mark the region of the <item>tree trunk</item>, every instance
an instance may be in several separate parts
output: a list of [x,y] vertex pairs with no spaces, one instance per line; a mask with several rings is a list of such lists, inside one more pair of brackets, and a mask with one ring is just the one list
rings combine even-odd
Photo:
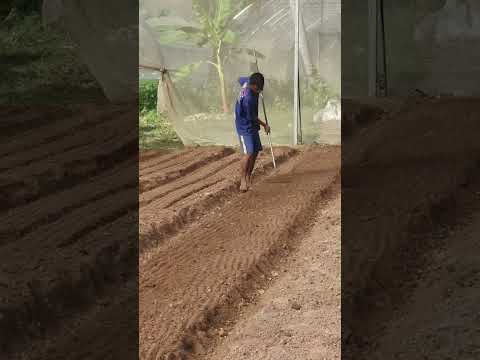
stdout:
[[229,108],[227,100],[226,92],[225,83],[222,65],[220,64],[218,68],[218,72],[220,85],[221,91],[222,104],[224,113],[228,113],[229,112]]
[[217,68],[219,80],[220,89],[220,93],[222,101],[222,105],[224,113],[228,113],[229,111],[229,107],[227,101],[226,91],[225,84],[224,73],[221,55],[221,42],[217,51]]

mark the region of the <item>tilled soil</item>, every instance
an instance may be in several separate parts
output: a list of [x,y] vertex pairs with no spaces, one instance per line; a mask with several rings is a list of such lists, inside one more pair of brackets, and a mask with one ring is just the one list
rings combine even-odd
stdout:
[[[424,309],[429,320],[420,315],[420,309],[406,305],[417,296],[410,293],[412,285],[425,287],[417,279],[429,269],[424,262],[442,242],[429,237],[444,212],[455,208],[459,195],[472,181],[472,176],[477,172],[480,158],[480,146],[476,135],[480,129],[477,119],[479,99],[443,98],[435,99],[411,98],[390,112],[362,127],[342,144],[342,281],[342,317],[345,321],[342,330],[342,355],[347,359],[389,359],[406,358],[419,359],[433,349],[434,342],[422,350],[420,341],[414,346],[414,329],[422,329],[425,321],[441,318],[429,309]],[[430,301],[435,304],[442,300],[434,295],[428,300],[425,291],[423,301],[424,307]],[[460,247],[468,248],[470,240],[466,237],[458,239]],[[428,336],[439,341],[440,337],[433,336],[433,321]],[[403,323],[402,327],[390,323],[395,320]],[[461,358],[458,351],[452,358]],[[389,336],[388,340],[378,340],[384,336]],[[448,358],[444,353],[439,358]],[[384,334],[385,327],[390,335]]]
[[[153,246],[158,246],[189,223],[196,220],[208,211],[219,207],[236,193],[239,182],[239,155],[232,148],[218,147],[208,147],[204,148],[193,148],[168,155],[159,154],[158,158],[153,156],[140,165],[140,251],[143,252]],[[259,156],[255,171],[255,181],[273,168],[270,154],[264,153]],[[275,148],[276,163],[280,164],[296,154],[296,150],[289,148]]]
[[478,241],[480,234],[480,180],[478,172],[476,181],[458,192],[456,204],[447,209],[432,231],[422,234],[422,241],[429,244],[430,249],[423,254],[421,264],[412,270],[413,273],[402,285],[404,295],[402,304],[395,301],[385,302],[380,315],[387,313],[394,314],[378,327],[374,338],[364,355],[364,359],[387,359],[412,360],[430,358],[446,360],[451,359],[475,359],[480,357],[480,339],[478,326],[480,319],[480,265],[478,261]]
[[[138,169],[136,156],[138,147],[136,119],[138,110],[135,104],[107,106],[87,105],[72,109],[34,107],[28,108],[1,108],[2,126],[0,153],[0,255],[0,358],[16,359],[74,358],[73,353],[65,354],[68,350],[85,348],[90,341],[78,334],[77,322],[88,313],[92,313],[101,299],[116,293],[137,294],[136,287],[124,285],[136,277],[138,258],[137,229],[137,200]],[[113,344],[107,313],[125,325],[118,333],[126,331],[135,321],[135,316],[125,321],[129,314],[117,307],[104,303],[102,316],[89,319],[91,336],[103,335],[103,350],[119,359],[133,354]],[[129,308],[136,312],[132,302]],[[92,352],[90,358],[96,358]]]
[[[185,183],[179,180],[163,185],[169,187],[160,190],[156,188],[140,195],[147,207],[159,200],[158,210],[168,208],[174,199],[166,201],[165,197],[178,191],[180,200],[175,202],[175,210],[182,204],[191,204],[201,197],[195,195],[208,187],[211,194],[232,192],[227,200],[207,209],[205,216],[170,236],[167,240],[151,235],[150,245],[144,249],[140,259],[140,358],[148,359],[195,357],[203,354],[217,336],[214,326],[235,317],[237,304],[251,301],[275,262],[295,244],[308,229],[325,191],[339,177],[340,147],[327,147],[318,146],[301,149],[298,154],[266,177],[257,177],[263,172],[267,171],[269,158],[267,153],[260,158],[253,188],[245,194],[238,193],[237,186],[238,159],[236,155],[227,155],[196,170],[185,177]],[[289,149],[276,149],[277,158],[287,157],[294,153]],[[163,214],[157,210],[156,217],[162,219]],[[141,226],[143,217],[141,208]]]
[[210,360],[299,360],[340,359],[340,229],[340,185],[332,186],[332,197],[327,197],[315,219],[315,224],[310,234],[298,244],[298,249],[287,258],[282,259],[278,268],[267,274],[268,285],[273,284],[265,290],[260,288],[258,303],[250,307],[240,306],[240,318],[232,328],[218,328],[217,347],[204,358]]

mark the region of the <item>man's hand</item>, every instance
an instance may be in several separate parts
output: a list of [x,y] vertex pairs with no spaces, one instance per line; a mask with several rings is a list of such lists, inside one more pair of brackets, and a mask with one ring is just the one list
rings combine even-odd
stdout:
[[269,125],[268,124],[264,124],[264,129],[267,134],[269,134],[271,130]]
[[267,123],[262,121],[263,120],[257,119],[260,124],[261,125],[263,126],[266,133],[269,134],[271,129],[270,130],[270,126]]

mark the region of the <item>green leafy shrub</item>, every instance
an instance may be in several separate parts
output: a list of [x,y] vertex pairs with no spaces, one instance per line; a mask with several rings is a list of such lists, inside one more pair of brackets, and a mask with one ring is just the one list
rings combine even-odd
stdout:
[[140,112],[145,111],[151,111],[155,110],[156,112],[157,102],[158,80],[141,80],[139,84],[139,108]]
[[139,121],[139,145],[141,150],[148,149],[172,149],[181,148],[183,145],[181,141],[178,137],[172,126],[168,123],[166,114],[157,114],[155,110],[145,110],[140,112]]

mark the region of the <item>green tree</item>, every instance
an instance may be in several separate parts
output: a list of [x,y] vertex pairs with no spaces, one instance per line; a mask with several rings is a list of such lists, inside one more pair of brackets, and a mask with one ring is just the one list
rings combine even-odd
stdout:
[[[192,0],[193,6],[193,11],[198,24],[194,26],[154,26],[160,33],[160,43],[176,43],[185,42],[191,44],[195,44],[200,47],[207,47],[212,49],[212,59],[207,61],[210,65],[214,66],[218,75],[219,86],[222,103],[223,111],[228,113],[229,109],[226,92],[224,68],[226,63],[232,55],[245,51],[252,53],[252,50],[239,48],[239,35],[232,30],[232,23],[236,14],[244,8],[247,4],[247,0]],[[260,53],[258,57],[263,57]]]

